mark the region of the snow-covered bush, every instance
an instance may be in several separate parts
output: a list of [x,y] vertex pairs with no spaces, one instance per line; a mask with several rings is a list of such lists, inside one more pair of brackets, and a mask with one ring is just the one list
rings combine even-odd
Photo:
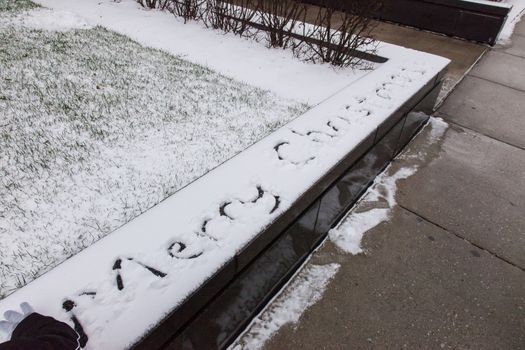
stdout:
[[218,0],[207,0],[206,11],[207,14],[204,18],[204,22],[207,26],[227,32],[231,32],[237,35],[245,37],[255,37],[257,31],[252,24],[256,22],[259,12],[258,3],[251,0],[238,0],[234,3]]
[[168,2],[167,8],[174,14],[179,17],[183,17],[184,21],[193,20],[197,20],[201,19],[205,16],[206,12],[206,6],[209,0],[172,0]]
[[137,1],[141,6],[151,8],[155,8],[164,9],[170,1],[171,0],[137,0]]
[[304,23],[306,11],[306,6],[298,1],[292,0],[264,0],[259,2],[258,0],[260,12],[260,23],[267,28],[266,35],[269,46],[287,48],[292,41],[297,41],[290,34],[296,30],[299,22]]

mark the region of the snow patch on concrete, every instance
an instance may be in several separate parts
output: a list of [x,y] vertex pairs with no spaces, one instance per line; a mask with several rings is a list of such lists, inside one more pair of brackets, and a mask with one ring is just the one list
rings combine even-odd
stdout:
[[361,245],[362,238],[366,232],[390,218],[391,209],[396,205],[395,196],[397,188],[396,184],[398,180],[405,179],[416,173],[416,167],[411,167],[401,169],[392,175],[388,175],[388,169],[378,177],[361,202],[384,202],[388,206],[385,208],[376,208],[361,212],[357,212],[351,211],[349,215],[335,228],[329,232],[329,238],[334,243],[342,250],[351,254],[359,254],[363,252]]
[[429,142],[430,144],[434,143],[438,141],[443,137],[448,127],[450,125],[441,118],[433,117],[429,119],[429,123],[431,127],[430,134],[430,138]]
[[525,13],[525,0],[508,0],[505,2],[513,6],[509,14],[507,20],[499,35],[498,40],[498,44],[503,45],[509,45],[511,41],[511,37],[514,31],[515,27]]
[[306,310],[320,300],[329,282],[339,270],[340,265],[335,263],[325,265],[309,265],[299,273],[277,298],[271,303],[269,307],[256,317],[252,322],[247,331],[242,337],[241,341],[230,348],[232,350],[250,349],[251,350],[261,349],[268,340],[283,326],[287,324],[296,324],[304,312]]
[[[362,239],[365,233],[390,218],[392,208],[396,205],[395,195],[397,190],[397,182],[402,179],[405,179],[413,175],[417,170],[417,166],[400,168],[398,171],[391,175],[388,168],[378,177],[359,203],[341,222],[341,223],[329,232],[329,239],[339,248],[345,252],[355,255],[363,252],[361,244]],[[428,144],[433,144],[443,137],[448,125],[442,118],[430,118],[429,122],[430,128],[429,139]],[[369,203],[377,203],[378,207],[364,211],[359,211],[359,207]]]

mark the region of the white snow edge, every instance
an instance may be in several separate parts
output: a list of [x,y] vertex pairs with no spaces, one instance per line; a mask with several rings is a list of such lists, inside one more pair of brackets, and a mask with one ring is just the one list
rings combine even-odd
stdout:
[[267,342],[278,332],[280,328],[287,324],[297,324],[305,311],[321,299],[326,289],[328,284],[334,277],[340,269],[340,264],[333,263],[325,265],[306,265],[291,281],[272,301],[267,308],[260,313],[251,323],[244,334],[239,337],[243,342],[235,344],[228,349],[233,350],[239,350],[244,349],[255,350],[262,349]]
[[511,41],[511,37],[513,34],[515,27],[525,13],[525,0],[508,0],[507,4],[512,6],[512,7],[507,17],[507,19],[500,33],[499,34],[497,43],[500,45],[509,45]]

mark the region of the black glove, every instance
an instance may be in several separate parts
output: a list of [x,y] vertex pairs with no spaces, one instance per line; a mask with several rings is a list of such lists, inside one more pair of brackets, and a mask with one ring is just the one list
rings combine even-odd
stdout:
[[[70,326],[65,323],[58,321],[51,317],[41,315],[33,312],[25,317],[17,324],[12,333],[10,341],[0,344],[0,350],[77,350],[81,348],[79,344],[79,336]],[[10,315],[5,315],[9,322]]]

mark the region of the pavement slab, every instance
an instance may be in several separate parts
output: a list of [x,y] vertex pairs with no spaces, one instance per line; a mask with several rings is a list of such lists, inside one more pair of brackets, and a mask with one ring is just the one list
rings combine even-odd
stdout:
[[496,51],[489,51],[483,58],[473,69],[470,74],[471,75],[495,82],[518,90],[525,91],[525,59],[523,58]]
[[471,76],[467,76],[447,99],[437,113],[445,119],[505,142],[525,149],[525,93],[493,82]]
[[391,220],[378,226],[367,233],[363,243],[367,253],[356,256],[343,255],[328,241],[310,263],[320,265],[333,262],[341,264],[338,274],[328,287],[322,299],[303,314],[299,324],[285,326],[264,347],[268,350],[297,349],[501,349],[519,349],[525,346],[525,273],[484,251],[405,210],[397,207],[393,212]]
[[525,36],[525,19],[522,17],[521,21],[516,25],[515,29],[514,34]]
[[497,51],[500,51],[506,53],[524,58],[525,58],[525,36],[522,36],[517,35],[513,36],[512,40],[508,47],[497,49]]
[[447,132],[437,158],[421,168],[415,175],[400,184],[398,192],[398,203],[428,220],[454,233],[520,267],[525,270],[525,203],[525,151],[460,127],[451,126]]

